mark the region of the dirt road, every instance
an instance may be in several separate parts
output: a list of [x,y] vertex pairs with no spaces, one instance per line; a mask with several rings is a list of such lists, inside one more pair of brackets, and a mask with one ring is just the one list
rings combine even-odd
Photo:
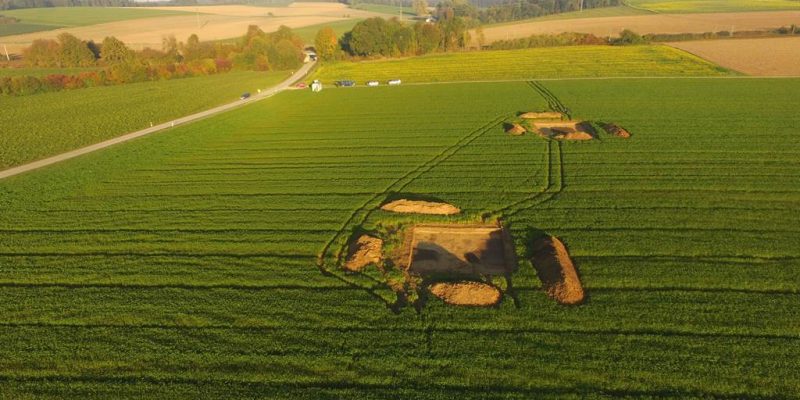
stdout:
[[88,146],[37,161],[0,171],[0,180],[34,170],[96,151],[143,136],[219,114],[274,95],[289,88],[294,83],[306,76],[313,66],[314,62],[306,64],[284,81],[275,86],[244,100],[240,100],[167,122]]

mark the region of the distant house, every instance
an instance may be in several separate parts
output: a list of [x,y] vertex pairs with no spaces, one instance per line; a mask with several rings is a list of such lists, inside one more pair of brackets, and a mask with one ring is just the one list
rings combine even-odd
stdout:
[[317,60],[317,54],[313,51],[309,50],[305,50],[304,53],[305,53],[304,62],[305,63],[312,62]]
[[437,22],[438,18],[432,15],[430,15],[425,18],[425,22],[430,24],[433,23]]

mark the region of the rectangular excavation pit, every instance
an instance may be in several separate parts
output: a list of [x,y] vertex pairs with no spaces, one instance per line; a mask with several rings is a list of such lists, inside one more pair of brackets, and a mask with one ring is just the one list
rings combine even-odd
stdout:
[[536,129],[539,135],[546,138],[572,140],[589,140],[593,139],[592,129],[589,123],[578,121],[570,121],[566,122],[534,122],[533,125]]
[[491,225],[439,224],[437,225],[417,225],[412,228],[408,264],[408,271],[413,274],[420,275],[446,274],[461,275],[502,275],[512,272],[517,263],[513,244],[507,231],[501,226]]

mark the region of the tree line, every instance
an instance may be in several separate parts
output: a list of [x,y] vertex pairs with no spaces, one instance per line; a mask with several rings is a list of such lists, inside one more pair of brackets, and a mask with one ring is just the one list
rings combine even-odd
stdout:
[[26,76],[0,77],[0,93],[8,95],[24,95],[43,92],[146,81],[171,79],[220,73],[233,69],[266,71],[295,69],[301,66],[305,57],[303,40],[288,27],[282,26],[274,33],[266,33],[256,26],[250,26],[244,36],[232,42],[200,42],[198,35],[192,35],[184,42],[178,42],[174,36],[164,38],[161,49],[146,48],[136,52],[116,37],[107,37],[100,43],[82,40],[68,33],[62,33],[55,39],[37,39],[23,51],[23,58],[28,67],[57,68],[97,67],[74,75],[54,74],[42,77]]

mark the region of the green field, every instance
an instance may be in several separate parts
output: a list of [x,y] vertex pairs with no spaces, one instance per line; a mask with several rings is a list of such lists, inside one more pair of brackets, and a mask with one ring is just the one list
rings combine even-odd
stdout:
[[[483,83],[292,91],[229,113],[0,182],[0,324],[0,396],[11,398],[356,398],[515,399],[613,396],[693,398],[790,398],[800,392],[797,352],[800,342],[800,236],[796,216],[800,200],[800,136],[793,134],[800,124],[795,101],[800,79],[619,79],[541,82],[578,117],[619,122],[634,134],[629,140],[606,137],[587,143],[555,143],[531,136],[509,137],[498,122],[519,111],[543,109],[547,102],[527,82]],[[395,315],[365,286],[339,273],[326,277],[315,264],[324,244],[359,226],[368,227],[396,218],[373,209],[392,192],[431,195],[460,206],[468,217],[499,209],[522,250],[529,230],[543,230],[562,238],[571,249],[589,297],[582,307],[562,307],[547,299],[529,262],[523,259],[513,278],[518,303],[508,298],[497,308],[454,308],[433,299],[418,313],[408,306]]]
[[4,169],[118,136],[125,133],[149,127],[151,122],[157,124],[235,100],[242,93],[272,86],[288,76],[287,72],[262,73],[256,72],[231,72],[223,74],[201,77],[82,89],[17,97],[11,96],[0,96],[0,127],[0,169]]
[[539,17],[484,25],[484,27],[506,26],[532,22],[536,22],[554,20],[559,20],[606,17],[613,17],[651,14],[654,12],[647,10],[623,5],[621,6],[590,8],[583,11],[567,12],[547,15]]
[[691,54],[667,46],[655,45],[618,47],[606,46],[579,46],[560,48],[538,48],[532,49],[436,54],[414,58],[356,62],[343,62],[321,65],[314,77],[326,83],[344,79],[351,79],[361,84],[369,80],[385,81],[391,79],[401,79],[405,82],[434,82],[496,80],[518,80],[575,77],[666,76],[713,76],[728,75],[732,73]]
[[179,11],[169,11],[133,8],[99,7],[51,7],[49,8],[36,8],[0,11],[0,15],[17,18],[21,22],[14,24],[0,25],[0,36],[4,36],[56,29],[66,27],[85,26],[134,19],[186,14]]
[[336,33],[337,37],[341,37],[345,33],[351,30],[361,19],[346,19],[348,20],[336,21],[322,24],[314,25],[293,29],[293,32],[299,36],[308,44],[313,44],[316,36],[319,30],[325,27],[331,27]]
[[416,13],[414,11],[412,7],[402,7],[391,5],[383,4],[360,3],[352,7],[353,8],[377,13],[381,13],[399,17],[402,11],[403,16],[407,18],[416,17]]
[[767,11],[790,10],[800,10],[800,1],[794,0],[626,0],[626,4],[633,7],[655,12],[666,13],[701,13],[724,12]]

